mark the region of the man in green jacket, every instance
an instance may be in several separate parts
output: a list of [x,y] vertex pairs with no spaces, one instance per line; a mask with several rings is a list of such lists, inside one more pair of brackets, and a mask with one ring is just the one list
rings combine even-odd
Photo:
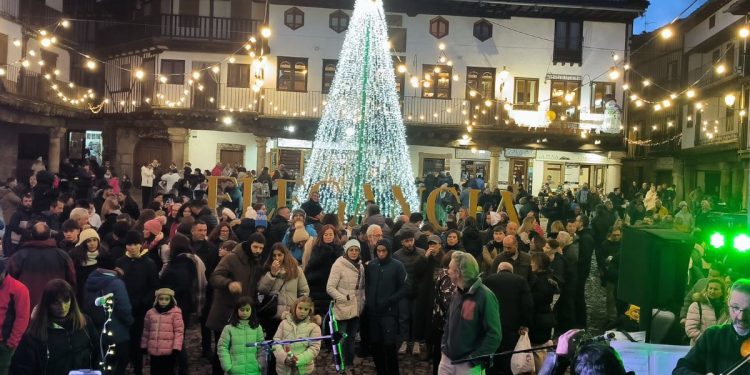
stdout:
[[[502,336],[500,322],[499,304],[495,295],[484,285],[479,277],[479,265],[472,255],[461,251],[457,251],[452,254],[448,269],[448,275],[457,288],[449,307],[442,342],[442,356],[438,372],[445,375],[456,374],[480,374],[491,364],[491,360],[481,357],[495,353],[501,342]],[[453,365],[452,361],[466,360],[470,361]]]
[[[743,344],[750,336],[750,279],[739,279],[732,285],[728,304],[731,323],[709,327],[699,338],[694,347],[688,352],[684,358],[680,359],[672,373],[674,375],[690,375],[711,373],[715,374],[726,373],[743,360],[741,349]],[[745,363],[735,374],[748,374],[750,370]]]

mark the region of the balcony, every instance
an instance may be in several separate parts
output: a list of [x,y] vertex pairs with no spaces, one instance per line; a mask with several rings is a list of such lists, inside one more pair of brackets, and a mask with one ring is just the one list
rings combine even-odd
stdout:
[[248,19],[166,14],[162,14],[137,20],[132,24],[114,24],[98,31],[98,42],[100,46],[107,46],[141,39],[152,38],[230,42],[240,43],[246,41],[250,35],[255,33],[261,21]]
[[723,144],[735,142],[739,141],[739,131],[731,131],[725,133],[719,134],[712,137],[708,137],[704,134],[701,135],[699,139],[696,140],[695,144],[696,146],[709,145]]
[[19,4],[20,0],[0,0],[0,16],[12,19],[18,19],[20,13]]
[[688,75],[688,82],[694,82],[699,81],[696,85],[696,87],[705,87],[720,82],[725,82],[737,77],[737,73],[734,69],[734,67],[727,67],[727,73],[721,74],[717,74],[714,70],[714,65],[703,65],[703,66],[689,70]]
[[43,102],[55,105],[81,109],[86,108],[85,96],[90,92],[88,88],[75,86],[71,87],[69,82],[65,82],[52,78],[48,79],[42,74],[24,69],[15,65],[5,65],[0,67],[5,70],[5,74],[0,78],[3,87],[0,91],[20,98],[27,99],[37,102]]

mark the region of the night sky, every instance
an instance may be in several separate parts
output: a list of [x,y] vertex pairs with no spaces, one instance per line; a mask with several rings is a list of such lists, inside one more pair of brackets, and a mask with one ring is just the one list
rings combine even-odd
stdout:
[[[648,7],[644,16],[634,20],[634,34],[639,34],[645,31],[651,31],[672,21],[676,16],[690,5],[695,0],[650,0],[650,6]],[[697,0],[695,4],[690,7],[681,17],[683,19],[708,0]]]

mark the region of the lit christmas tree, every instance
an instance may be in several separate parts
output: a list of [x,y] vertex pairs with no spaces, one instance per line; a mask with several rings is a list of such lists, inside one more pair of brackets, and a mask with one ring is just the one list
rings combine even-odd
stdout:
[[336,212],[340,200],[346,204],[346,215],[361,214],[365,200],[364,184],[370,184],[376,202],[380,207],[382,215],[393,216],[401,212],[401,208],[392,191],[394,185],[401,188],[405,200],[413,211],[417,210],[419,203],[408,151],[388,39],[384,12],[381,0],[357,0],[339,59],[335,75],[315,138],[311,155],[305,169],[303,183],[296,191],[300,203],[307,199],[310,189],[319,183],[320,203],[326,212]]

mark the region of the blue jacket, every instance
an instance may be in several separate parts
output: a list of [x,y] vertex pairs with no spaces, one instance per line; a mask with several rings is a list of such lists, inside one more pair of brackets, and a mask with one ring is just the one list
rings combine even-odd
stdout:
[[95,302],[96,298],[111,293],[113,294],[113,309],[111,319],[112,319],[107,328],[113,332],[112,340],[116,343],[125,342],[130,340],[129,328],[135,322],[131,312],[131,305],[125,285],[123,281],[119,279],[114,271],[98,268],[90,274],[86,282],[84,300],[82,304],[82,309],[91,317],[98,328],[101,327],[106,319],[104,308],[95,306]]
[[[291,226],[290,227],[285,234],[282,240],[282,242],[289,250],[298,262],[301,264],[304,251],[304,249],[299,247],[291,241],[292,235],[295,227]],[[306,224],[305,229],[311,238],[317,237],[317,233],[314,228],[313,224]]]

